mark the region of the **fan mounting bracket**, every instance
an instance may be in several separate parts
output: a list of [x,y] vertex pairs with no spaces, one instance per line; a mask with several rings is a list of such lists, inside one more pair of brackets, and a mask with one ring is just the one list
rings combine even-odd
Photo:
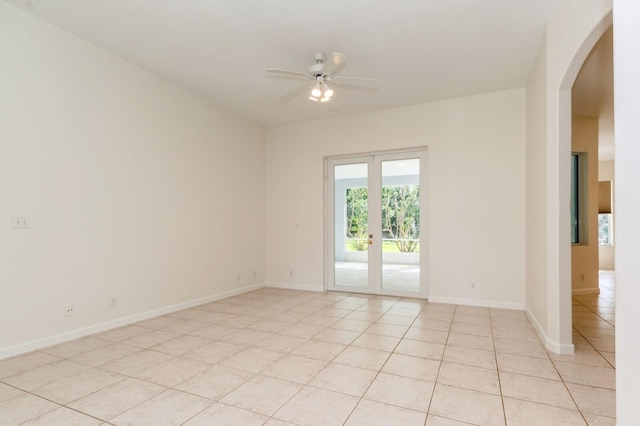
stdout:
[[314,76],[317,75],[321,75],[322,73],[322,69],[324,68],[324,64],[322,63],[319,63],[312,65],[309,70],[310,74]]
[[314,56],[314,58],[317,64],[323,64],[326,59],[326,55],[323,53],[316,53]]

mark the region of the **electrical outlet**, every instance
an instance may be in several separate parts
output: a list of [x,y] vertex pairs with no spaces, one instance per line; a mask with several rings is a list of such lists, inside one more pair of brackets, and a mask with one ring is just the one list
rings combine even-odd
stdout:
[[470,285],[472,289],[475,289],[475,286],[476,284],[472,282]]
[[290,277],[293,277],[293,270],[291,270],[289,271]]
[[73,316],[75,313],[75,309],[73,305],[66,305],[65,308],[65,316]]
[[118,301],[117,297],[110,297],[109,300],[109,308],[115,308],[117,307],[117,303]]
[[30,227],[30,217],[28,216],[13,216],[12,219],[12,228],[15,229],[29,229]]
[[253,272],[253,278],[257,278],[257,272],[255,269]]

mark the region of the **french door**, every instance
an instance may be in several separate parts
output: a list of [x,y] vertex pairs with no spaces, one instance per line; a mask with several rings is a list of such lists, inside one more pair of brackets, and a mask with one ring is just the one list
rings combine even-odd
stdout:
[[326,242],[326,282],[328,290],[334,290],[397,296],[426,298],[428,294],[426,265],[427,261],[426,231],[427,227],[427,176],[427,151],[421,150],[352,157],[331,158],[326,160],[327,229]]

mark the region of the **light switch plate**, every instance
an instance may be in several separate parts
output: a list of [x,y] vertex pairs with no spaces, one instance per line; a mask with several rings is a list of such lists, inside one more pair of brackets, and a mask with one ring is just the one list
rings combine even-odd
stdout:
[[28,216],[13,216],[12,219],[12,228],[15,229],[29,229],[30,227],[30,217]]

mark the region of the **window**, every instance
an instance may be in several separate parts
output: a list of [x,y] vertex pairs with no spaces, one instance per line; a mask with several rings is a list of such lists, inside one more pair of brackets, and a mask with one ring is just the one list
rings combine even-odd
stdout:
[[598,242],[599,246],[612,246],[612,238],[613,234],[612,229],[612,214],[608,213],[600,213],[598,216]]
[[574,244],[587,244],[588,237],[586,232],[587,214],[587,153],[572,153],[571,162],[571,195],[570,205],[571,223],[571,242]]
[[571,163],[571,207],[570,205],[571,213],[571,242],[575,244],[579,243],[579,211],[578,207],[579,203],[579,193],[578,195],[579,185],[578,173],[579,171],[579,154],[572,154]]
[[613,241],[612,240],[613,235],[612,224],[613,219],[612,212],[612,185],[611,181],[599,181],[598,220],[598,242],[599,246],[612,246]]

